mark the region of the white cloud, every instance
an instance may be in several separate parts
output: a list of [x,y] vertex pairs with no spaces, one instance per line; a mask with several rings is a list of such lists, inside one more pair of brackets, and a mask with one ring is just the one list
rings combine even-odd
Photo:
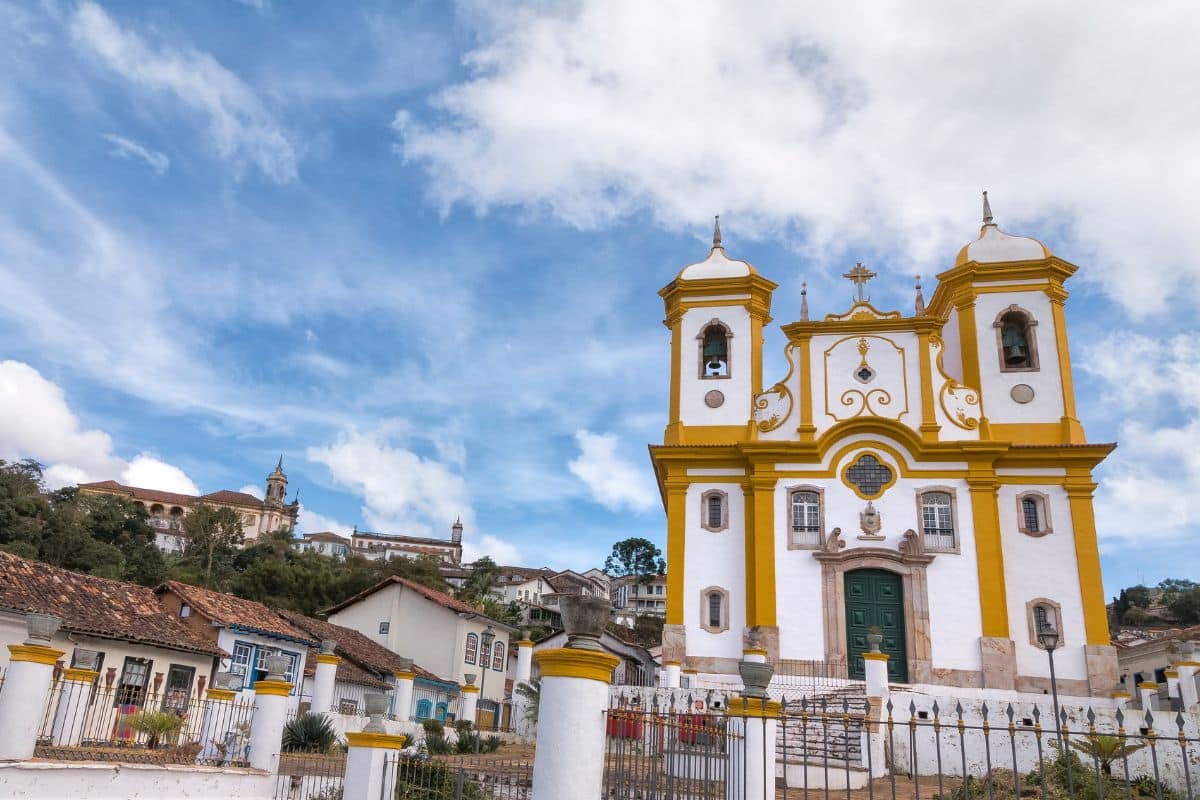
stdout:
[[383,432],[363,434],[351,427],[341,435],[335,443],[321,447],[309,447],[306,454],[310,460],[323,464],[329,469],[335,482],[364,498],[363,513],[367,525],[389,532],[423,535],[448,535],[450,524],[461,515],[465,523],[473,516],[465,479],[441,463],[427,459],[403,447],[393,446]]
[[81,482],[115,479],[127,484],[148,488],[199,495],[199,490],[181,469],[143,452],[127,463],[112,453],[112,438],[104,431],[83,429],[78,418],[72,411],[61,388],[28,364],[8,360],[0,362],[0,458],[7,460],[32,458],[47,465],[45,476],[47,485],[54,488]]
[[1114,300],[1142,314],[1157,310],[1181,281],[1200,279],[1200,229],[1182,209],[1190,207],[1200,172],[1193,145],[1200,132],[1200,110],[1185,81],[1147,80],[1147,76],[1200,74],[1200,51],[1192,42],[1200,7],[1104,4],[1081,16],[1072,4],[1008,3],[979,8],[970,4],[838,6],[796,3],[755,4],[754,11],[714,1],[668,4],[586,1],[568,6],[474,4],[482,44],[466,57],[473,75],[432,98],[441,118],[429,123],[402,109],[393,121],[402,157],[428,169],[433,197],[445,208],[459,202],[481,209],[509,204],[540,209],[585,228],[648,209],[659,224],[676,229],[703,226],[718,211],[728,219],[727,233],[799,239],[818,257],[870,248],[923,271],[946,264],[979,224],[978,191],[989,188],[1000,224],[1020,232],[1058,234],[1070,259],[1087,264]]
[[121,158],[141,160],[158,175],[164,174],[169,167],[170,162],[168,157],[163,153],[147,148],[136,142],[112,133],[103,135],[103,138],[114,146],[110,153]]
[[653,508],[658,500],[649,473],[649,467],[639,468],[617,454],[617,437],[612,434],[593,434],[586,430],[578,430],[575,436],[581,452],[579,456],[568,463],[569,470],[587,485],[595,501],[614,511],[626,508],[635,511],[645,511]]
[[522,564],[521,554],[517,546],[492,534],[472,535],[470,531],[464,531],[463,544],[463,561],[472,562],[484,556],[490,557],[495,563],[503,565],[517,565]]
[[122,28],[99,6],[90,1],[79,4],[70,21],[70,32],[75,43],[91,52],[110,68],[132,83],[153,92],[170,94],[187,106],[207,117],[213,144],[220,155],[238,165],[250,163],[276,182],[285,183],[296,178],[296,154],[285,133],[251,88],[209,54],[186,45],[153,47],[134,32]]
[[318,513],[302,505],[299,513],[297,526],[299,533],[304,534],[326,531],[331,531],[348,537],[353,531],[353,526]]
[[264,492],[262,487],[257,484],[246,484],[236,491],[254,496],[259,499],[264,499]]

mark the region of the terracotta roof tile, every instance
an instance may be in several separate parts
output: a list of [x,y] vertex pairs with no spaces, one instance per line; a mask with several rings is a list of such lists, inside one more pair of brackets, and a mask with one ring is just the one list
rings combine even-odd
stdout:
[[157,593],[172,591],[191,607],[193,611],[210,620],[228,627],[238,627],[256,632],[309,644],[315,644],[316,640],[312,636],[293,626],[265,605],[251,600],[174,581],[168,581],[155,589]]
[[201,495],[199,499],[216,503],[241,505],[261,508],[265,505],[263,500],[251,494],[229,490],[220,490],[207,494]]
[[112,480],[79,484],[79,489],[124,494],[135,499],[174,505],[189,505],[199,501],[208,501],[213,503],[248,506],[259,508],[265,506],[262,500],[250,494],[228,490],[221,490],[200,496],[162,491],[126,485]]
[[323,611],[326,614],[332,614],[382,589],[395,584],[401,585],[450,610],[460,613],[475,614],[512,631],[513,626],[486,616],[482,612],[466,603],[442,592],[398,576],[390,576],[380,582]]
[[63,628],[68,631],[192,652],[221,655],[216,644],[197,635],[163,609],[152,590],[146,587],[82,574],[0,552],[0,607],[19,612],[33,611],[54,614],[63,619]]

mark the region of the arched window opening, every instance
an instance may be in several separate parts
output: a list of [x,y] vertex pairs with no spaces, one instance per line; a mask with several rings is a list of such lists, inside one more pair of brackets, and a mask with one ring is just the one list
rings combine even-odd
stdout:
[[1031,497],[1027,497],[1022,500],[1023,519],[1026,530],[1033,532],[1040,531],[1041,525],[1039,510],[1039,505],[1036,499]]
[[1053,638],[1055,650],[1065,645],[1065,632],[1062,626],[1062,618],[1060,605],[1053,600],[1043,597],[1030,599],[1026,604],[1029,641],[1033,646],[1041,648],[1050,643],[1051,637],[1042,638],[1038,635],[1047,631],[1054,631],[1057,635]]
[[709,627],[716,628],[722,627],[723,611],[723,598],[718,592],[710,592],[708,596],[708,623]]
[[793,545],[800,547],[818,547],[822,544],[821,539],[821,509],[820,496],[816,491],[801,490],[792,492],[791,497],[791,524]]
[[416,705],[416,720],[422,720],[429,719],[432,715],[433,705],[431,700],[427,699],[420,699]]
[[1038,362],[1035,329],[1037,322],[1029,313],[1013,304],[999,314],[993,324],[997,332],[1001,371],[1032,371],[1038,369]]
[[710,531],[720,531],[729,528],[728,497],[725,492],[718,490],[709,490],[702,495],[701,526]]
[[943,491],[926,491],[921,494],[921,512],[922,528],[927,548],[937,550],[954,550],[956,546],[953,501],[951,493]]
[[[465,663],[475,665],[477,660],[478,644],[478,636],[473,633],[469,633],[466,638],[465,655]],[[484,666],[486,664],[486,653],[483,659]]]
[[729,331],[724,325],[714,320],[703,331],[701,335],[702,342],[701,351],[701,367],[700,374],[702,378],[726,378],[730,376],[729,352]]
[[699,594],[700,606],[700,627],[708,633],[719,633],[729,630],[730,605],[729,592],[720,586],[710,586],[701,590]]
[[496,641],[493,648],[493,663],[492,667],[494,671],[505,671],[505,652],[504,643],[500,641]]
[[1050,516],[1046,496],[1040,493],[1032,492],[1027,492],[1017,496],[1018,525],[1020,532],[1031,535],[1040,536],[1051,533]]
[[715,528],[721,527],[723,515],[723,505],[721,497],[717,493],[709,496],[707,505],[708,519],[708,525]]

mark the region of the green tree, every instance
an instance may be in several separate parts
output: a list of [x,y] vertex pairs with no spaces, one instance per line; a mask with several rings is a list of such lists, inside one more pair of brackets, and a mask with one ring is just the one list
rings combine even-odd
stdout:
[[636,576],[643,582],[648,582],[651,577],[665,574],[666,565],[659,548],[647,539],[634,537],[615,542],[611,553],[605,561],[605,571],[615,577]]
[[490,557],[484,556],[474,562],[471,573],[464,585],[457,594],[458,598],[472,605],[478,605],[490,597],[499,580],[499,571],[497,565]]
[[1189,590],[1177,593],[1170,602],[1168,606],[1171,613],[1180,624],[1191,625],[1200,623],[1200,588],[1193,588]]
[[242,544],[244,535],[240,516],[230,508],[219,508],[203,503],[194,506],[183,522],[187,542],[183,557],[199,570],[203,581],[202,585],[207,588],[211,585],[214,566],[222,573],[228,571],[237,552],[237,548]]

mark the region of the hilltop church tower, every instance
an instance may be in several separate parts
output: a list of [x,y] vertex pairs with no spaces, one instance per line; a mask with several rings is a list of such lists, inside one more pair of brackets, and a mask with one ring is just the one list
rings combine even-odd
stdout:
[[668,577],[664,661],[706,673],[737,673],[737,661],[750,652],[785,661],[823,661],[848,678],[862,677],[867,634],[878,627],[893,682],[1040,691],[1049,687],[1047,659],[1036,643],[1039,627],[1057,629],[1059,687],[1071,695],[1107,695],[1116,688],[1117,668],[1106,619],[1092,502],[1093,470],[1116,445],[1088,443],[1077,416],[1065,318],[1066,280],[1078,270],[1035,239],[1007,234],[996,225],[985,193],[981,235],[961,249],[926,304],[918,281],[913,314],[877,309],[866,292],[874,271],[859,263],[844,273],[856,292],[847,311],[809,320],[806,294],[797,320],[783,326],[787,375],[764,390],[762,348],[775,284],[725,252],[718,225],[708,257],[686,267],[661,291],[671,338],[670,404],[663,444],[650,449],[666,508]]

